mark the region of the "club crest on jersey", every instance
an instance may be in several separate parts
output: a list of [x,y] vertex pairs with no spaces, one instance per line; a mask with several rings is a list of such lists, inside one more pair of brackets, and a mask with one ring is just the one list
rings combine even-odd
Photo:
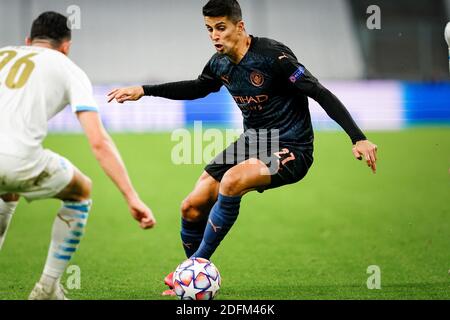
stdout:
[[294,74],[290,76],[289,80],[293,83],[294,83],[303,76],[305,72],[305,68],[302,66],[300,66],[294,73]]
[[260,73],[256,71],[253,71],[250,75],[250,80],[253,85],[257,87],[261,87],[263,85],[265,80],[263,75]]

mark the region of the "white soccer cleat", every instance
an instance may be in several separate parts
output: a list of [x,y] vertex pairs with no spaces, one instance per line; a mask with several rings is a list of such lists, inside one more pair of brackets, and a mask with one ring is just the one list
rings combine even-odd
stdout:
[[45,287],[40,283],[38,282],[33,289],[28,298],[28,300],[70,300],[64,295],[67,293],[63,286],[58,282],[51,288],[50,289]]

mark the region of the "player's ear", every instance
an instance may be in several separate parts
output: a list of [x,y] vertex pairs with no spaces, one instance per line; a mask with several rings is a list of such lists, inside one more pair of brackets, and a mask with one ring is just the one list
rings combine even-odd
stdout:
[[62,42],[60,46],[59,51],[66,55],[68,55],[70,51],[71,43],[72,43],[71,40],[66,40]]
[[237,25],[238,30],[240,34],[245,31],[245,25],[243,21],[242,20],[238,22]]
[[30,39],[31,38],[27,36],[25,39],[25,42],[26,46],[30,46],[32,42],[32,40]]

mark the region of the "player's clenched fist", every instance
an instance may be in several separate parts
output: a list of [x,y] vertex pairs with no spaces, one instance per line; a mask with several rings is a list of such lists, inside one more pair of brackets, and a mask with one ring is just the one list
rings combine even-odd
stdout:
[[144,91],[142,86],[136,86],[134,87],[130,87],[115,89],[111,91],[108,95],[108,103],[115,99],[118,103],[122,103],[126,101],[134,101],[138,100],[144,95]]
[[138,221],[140,223],[140,227],[143,229],[149,229],[154,227],[156,223],[156,220],[151,210],[138,198],[134,198],[130,200],[128,200],[128,203],[130,212],[134,219]]

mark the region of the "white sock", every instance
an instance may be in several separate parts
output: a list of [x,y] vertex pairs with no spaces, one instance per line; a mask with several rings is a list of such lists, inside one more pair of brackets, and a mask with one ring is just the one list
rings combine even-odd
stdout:
[[53,225],[51,242],[44,270],[40,282],[46,286],[52,286],[59,280],[62,275],[79,244],[85,228],[91,204],[91,200],[82,202],[64,202],[62,207],[59,211]]
[[6,202],[1,199],[0,200],[0,251],[7,233],[12,216],[18,204],[18,202],[17,201],[11,202]]

